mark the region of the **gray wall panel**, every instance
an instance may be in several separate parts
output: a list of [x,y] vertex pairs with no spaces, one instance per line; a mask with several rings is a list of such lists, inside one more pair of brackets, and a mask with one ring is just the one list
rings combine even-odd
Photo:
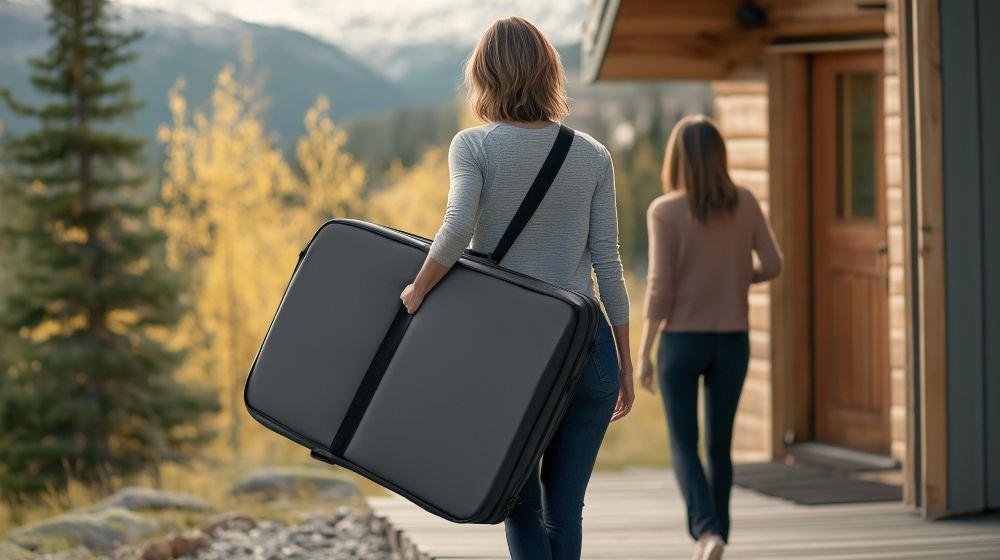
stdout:
[[979,128],[979,105],[976,0],[950,0],[940,3],[943,125],[943,172],[946,268],[948,391],[948,509],[954,512],[982,510],[985,504],[984,445],[982,303],[983,290]]
[[984,396],[986,420],[985,436],[986,454],[986,506],[992,509],[1000,509],[1000,2],[993,0],[978,0],[979,79],[980,128],[982,183],[983,248],[984,282],[984,317],[985,387]]

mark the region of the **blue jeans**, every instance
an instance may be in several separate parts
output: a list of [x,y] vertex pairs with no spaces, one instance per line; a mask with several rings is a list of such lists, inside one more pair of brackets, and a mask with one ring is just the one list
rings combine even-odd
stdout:
[[586,488],[618,397],[619,385],[619,362],[611,327],[603,316],[598,331],[596,350],[588,358],[566,413],[543,454],[540,471],[537,465],[519,496],[519,500],[505,521],[506,536],[512,560],[546,560],[579,559],[581,554],[583,501]]
[[[658,377],[669,429],[673,468],[687,507],[689,532],[694,539],[707,532],[717,534],[728,543],[730,524],[729,503],[733,477],[731,454],[732,432],[738,403],[747,371],[750,350],[748,332],[662,332],[658,352]],[[707,477],[698,454],[698,381],[704,375],[704,405],[708,472]]]

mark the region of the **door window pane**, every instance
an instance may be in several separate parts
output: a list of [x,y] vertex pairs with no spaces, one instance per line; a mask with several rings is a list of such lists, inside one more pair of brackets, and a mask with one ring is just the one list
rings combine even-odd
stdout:
[[850,72],[837,74],[837,167],[838,171],[837,213],[840,218],[874,218],[876,214],[876,156],[875,135],[876,95],[877,91],[874,72]]

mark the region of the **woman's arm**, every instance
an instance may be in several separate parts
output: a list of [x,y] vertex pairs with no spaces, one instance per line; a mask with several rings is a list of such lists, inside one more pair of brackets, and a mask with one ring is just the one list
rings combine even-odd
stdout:
[[612,422],[621,419],[630,412],[634,399],[633,370],[630,347],[629,323],[612,326],[620,363],[620,386],[619,397],[611,419]]
[[406,286],[401,294],[400,298],[407,311],[411,314],[415,313],[422,303],[425,297],[437,284],[446,274],[450,269],[429,256],[425,260],[413,283]]
[[645,316],[652,319],[667,319],[671,313],[674,296],[674,280],[675,238],[658,202],[654,201],[647,211],[648,267],[644,309]]
[[644,322],[644,326],[640,346],[640,352],[639,369],[638,376],[642,387],[651,393],[655,392],[653,386],[653,366],[651,357],[652,347],[655,342],[658,333],[662,328],[664,321],[660,319],[655,319],[647,318]]
[[620,257],[613,163],[609,153],[605,150],[606,165],[595,189],[592,202],[588,243],[601,298],[614,332],[620,366],[620,388],[619,397],[611,421],[615,421],[626,416],[631,409],[634,400],[633,373],[629,335],[629,311],[628,296]]
[[627,325],[629,321],[629,302],[620,254],[614,172],[613,163],[609,153],[605,150],[605,166],[594,191],[590,211],[590,220],[587,244],[590,254],[599,289],[600,297],[612,326]]
[[647,209],[648,269],[644,311],[645,319],[640,347],[638,376],[642,387],[648,391],[654,392],[653,383],[652,347],[659,332],[669,316],[672,306],[674,294],[673,274],[674,242],[667,223],[658,211],[655,202]]
[[755,197],[751,196],[755,214],[755,222],[753,232],[753,248],[759,259],[759,265],[754,267],[752,279],[753,283],[765,282],[774,278],[781,272],[783,257],[776,241],[774,234]]
[[400,298],[409,313],[415,313],[427,295],[445,275],[459,258],[473,236],[483,183],[483,168],[475,152],[461,133],[455,136],[450,144],[448,156],[450,177],[450,185],[446,211],[442,225],[436,234],[428,255],[414,281],[405,287]]

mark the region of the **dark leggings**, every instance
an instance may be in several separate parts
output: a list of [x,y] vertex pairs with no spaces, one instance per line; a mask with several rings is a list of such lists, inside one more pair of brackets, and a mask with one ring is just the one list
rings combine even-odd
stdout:
[[[749,338],[746,332],[717,333],[709,332],[663,332],[660,337],[658,352],[658,378],[667,416],[674,471],[687,507],[689,532],[694,539],[707,532],[717,534],[728,542],[730,523],[729,504],[733,475],[731,455],[732,432],[737,407],[747,370],[749,357]],[[698,388],[700,376],[704,376],[704,406],[708,475],[703,468],[698,451]]]

